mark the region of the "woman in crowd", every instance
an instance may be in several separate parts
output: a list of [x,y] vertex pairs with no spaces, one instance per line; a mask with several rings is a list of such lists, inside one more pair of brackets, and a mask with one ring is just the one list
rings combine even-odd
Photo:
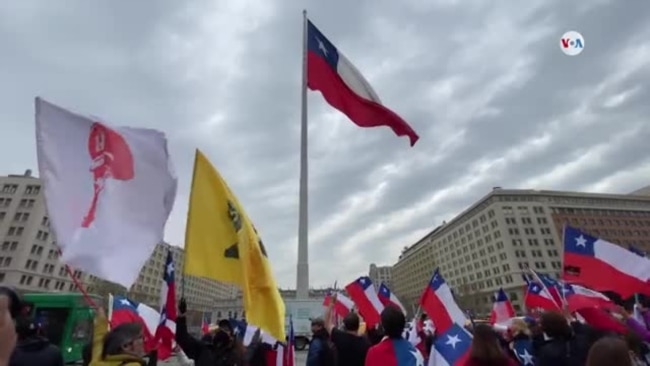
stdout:
[[499,340],[495,331],[490,325],[484,324],[478,324],[473,327],[473,338],[469,358],[465,365],[466,366],[516,366],[517,364],[513,359],[509,357],[499,345]]
[[92,354],[90,366],[146,366],[150,364],[145,358],[143,331],[142,326],[137,323],[126,323],[118,326],[108,331],[108,322],[105,311],[101,308],[96,312],[93,336]]

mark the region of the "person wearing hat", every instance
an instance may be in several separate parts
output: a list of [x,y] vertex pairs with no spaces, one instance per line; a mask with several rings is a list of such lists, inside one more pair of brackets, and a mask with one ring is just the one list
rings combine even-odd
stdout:
[[187,321],[186,316],[187,308],[187,304],[184,298],[181,298],[178,308],[178,314],[176,322],[176,328],[175,339],[177,343],[183,351],[189,358],[194,360],[195,366],[242,366],[244,359],[243,351],[236,347],[236,343],[232,335],[232,328],[227,320],[228,326],[223,323],[223,320],[219,322],[220,326],[212,336],[212,343],[205,343],[189,334],[187,327]]
[[306,366],[333,366],[335,363],[335,350],[329,339],[329,335],[322,318],[312,318],[311,321],[312,339],[310,343],[307,358]]
[[63,356],[59,348],[53,344],[47,339],[39,335],[39,328],[34,319],[26,315],[21,315],[16,320],[16,332],[18,336],[18,341],[9,363],[10,366],[34,365],[45,366],[64,366],[64,361]]

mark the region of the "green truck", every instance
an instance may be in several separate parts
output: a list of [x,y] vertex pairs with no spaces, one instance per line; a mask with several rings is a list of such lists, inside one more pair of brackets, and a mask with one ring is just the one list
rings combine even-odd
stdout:
[[[28,293],[23,295],[23,299],[31,314],[41,327],[44,336],[61,349],[66,364],[80,363],[82,359],[82,349],[92,339],[93,329],[94,310],[88,303],[82,294],[76,293]],[[103,300],[99,297],[90,295],[95,304],[102,304]]]

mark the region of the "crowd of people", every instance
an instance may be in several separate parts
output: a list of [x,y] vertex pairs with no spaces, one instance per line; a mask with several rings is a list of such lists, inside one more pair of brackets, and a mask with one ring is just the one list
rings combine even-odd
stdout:
[[[527,365],[550,366],[575,365],[598,366],[629,366],[648,365],[650,332],[643,319],[636,319],[626,310],[622,308],[615,312],[629,330],[626,334],[615,334],[591,327],[573,318],[570,313],[544,312],[537,318],[515,318],[507,328],[498,330],[488,323],[467,324],[467,330],[474,336],[464,366],[504,366]],[[413,357],[412,366],[427,365],[429,354],[436,341],[436,334],[419,327],[413,327],[424,347],[416,347],[404,333],[407,323],[402,311],[394,307],[386,307],[381,314],[381,324],[361,332],[361,318],[353,312],[342,319],[342,327],[337,327],[331,315],[331,308],[326,310],[323,318],[312,318],[313,337],[308,350],[306,366],[382,366],[403,365],[397,360],[396,349],[406,349],[419,357]],[[227,320],[220,321],[216,330],[199,338],[189,334],[185,316],[187,309],[186,301],[180,300],[176,331],[180,363],[198,366],[272,366],[268,353],[274,351],[274,346],[264,343],[257,334],[246,348]],[[19,311],[13,306],[11,296],[0,294],[0,366],[63,366],[63,358],[59,349],[36,333],[33,323],[21,321]],[[109,329],[106,314],[100,308],[95,318],[94,334],[86,353],[84,364],[92,366],[152,366],[158,364],[157,355],[145,352],[142,326],[137,323],[128,323]],[[528,358],[522,358],[514,345],[519,342],[526,343],[531,352]],[[645,313],[650,319],[650,312]]]

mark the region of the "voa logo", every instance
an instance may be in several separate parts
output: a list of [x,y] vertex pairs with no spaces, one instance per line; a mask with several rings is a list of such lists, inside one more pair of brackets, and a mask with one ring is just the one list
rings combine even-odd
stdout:
[[579,54],[583,51],[585,43],[584,38],[579,32],[573,31],[569,31],[564,33],[560,39],[560,47],[563,53],[570,56],[575,56]]

